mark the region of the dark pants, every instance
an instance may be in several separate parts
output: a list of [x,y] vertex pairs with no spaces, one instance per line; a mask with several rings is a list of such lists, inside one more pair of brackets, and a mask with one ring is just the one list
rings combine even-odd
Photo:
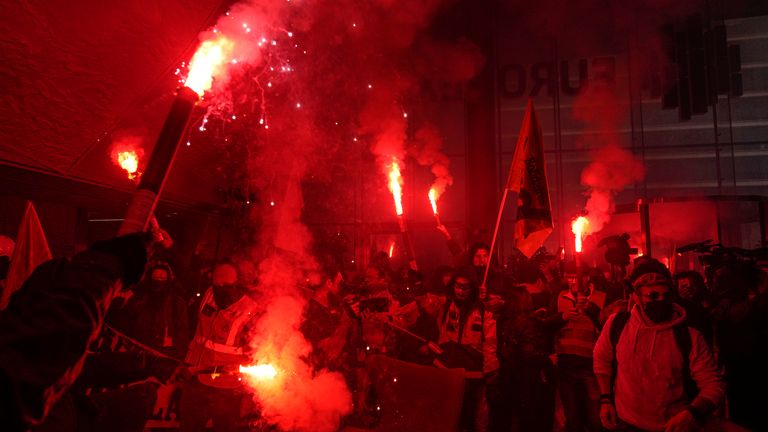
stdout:
[[495,432],[551,432],[554,426],[556,383],[555,368],[549,359],[515,359],[509,364],[503,365],[499,383],[500,393],[498,404],[494,407],[497,415],[491,415],[491,430]]
[[489,413],[486,393],[487,389],[486,382],[482,379],[465,379],[465,387],[464,396],[460,421],[460,431],[485,432],[488,430],[488,423]]
[[729,417],[734,423],[755,431],[768,431],[768,416],[765,412],[766,407],[764,399],[757,395],[764,395],[768,382],[768,373],[763,369],[767,366],[763,364],[753,364],[749,362],[733,365],[730,369],[726,366],[726,373],[725,378]]
[[184,432],[194,432],[205,431],[208,420],[212,420],[213,430],[225,432],[237,431],[240,423],[240,411],[243,393],[236,389],[224,389],[207,386],[199,382],[196,378],[191,378],[183,387],[179,406],[180,426],[179,431]]
[[601,426],[599,415],[599,390],[596,378],[593,371],[593,363],[592,358],[566,355],[560,355],[558,359],[558,375],[559,381],[558,386],[566,420],[566,432],[600,431]]

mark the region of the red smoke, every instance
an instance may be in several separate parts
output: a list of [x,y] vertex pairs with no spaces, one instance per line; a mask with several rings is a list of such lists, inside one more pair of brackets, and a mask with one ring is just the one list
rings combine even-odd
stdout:
[[[299,330],[306,301],[299,291],[307,274],[319,268],[312,254],[312,234],[302,222],[304,180],[327,181],[360,157],[360,145],[371,149],[377,169],[366,170],[366,180],[371,174],[385,195],[387,178],[383,170],[395,158],[403,163],[411,140],[410,154],[431,168],[443,188],[452,182],[446,157],[440,153],[440,139],[420,105],[425,81],[454,83],[471,78],[483,60],[467,41],[433,41],[426,30],[444,0],[397,1],[317,0],[255,0],[236,5],[202,39],[222,34],[234,42],[233,56],[225,73],[218,76],[203,100],[209,110],[201,136],[227,136],[224,149],[230,156],[232,178],[248,179],[234,186],[258,191],[260,205],[253,205],[253,236],[242,240],[253,248],[248,258],[258,263],[256,294],[265,310],[252,334],[253,365],[272,364],[279,372],[272,381],[249,382],[264,417],[284,430],[329,431],[337,430],[340,418],[351,410],[351,397],[340,374],[315,369],[304,361],[311,348]],[[323,198],[331,203],[348,193],[358,179],[328,185]],[[441,58],[440,68],[429,67],[424,58]],[[337,202],[337,209],[349,208],[348,203]]]
[[619,132],[627,116],[626,105],[610,89],[590,88],[574,101],[573,114],[575,118],[582,120],[590,134],[582,137],[582,143],[591,142],[590,157],[591,161],[581,173],[581,183],[588,188],[585,209],[590,223],[589,234],[599,232],[610,219],[615,210],[615,196],[627,186],[644,178],[645,170],[642,162],[623,146],[627,143]]
[[446,155],[442,152],[442,138],[437,128],[434,125],[428,124],[419,129],[416,133],[409,152],[421,166],[429,166],[435,178],[432,188],[435,190],[436,198],[439,198],[446,189],[453,184],[453,177],[450,171],[450,161]]

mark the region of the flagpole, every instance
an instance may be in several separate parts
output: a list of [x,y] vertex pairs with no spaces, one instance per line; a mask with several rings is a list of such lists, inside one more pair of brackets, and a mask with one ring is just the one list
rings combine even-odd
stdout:
[[[488,264],[486,266],[483,279],[481,286],[481,298],[485,298],[487,293],[487,289],[486,285],[496,244],[504,210],[508,194],[510,190],[506,187],[505,187],[497,217],[496,223],[489,252]],[[516,210],[517,205],[517,200],[519,193],[515,192],[514,195],[514,209]]]

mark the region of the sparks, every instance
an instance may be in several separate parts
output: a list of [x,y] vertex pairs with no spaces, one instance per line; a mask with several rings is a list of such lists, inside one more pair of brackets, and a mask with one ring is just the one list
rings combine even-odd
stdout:
[[214,75],[220,72],[222,67],[226,62],[234,47],[234,43],[225,37],[221,36],[203,42],[198,49],[190,62],[189,73],[185,82],[185,86],[190,88],[201,96],[212,86]]
[[396,214],[399,216],[403,215],[402,198],[402,178],[398,161],[394,157],[388,174],[389,178],[389,188],[392,193],[395,204]]
[[572,231],[575,236],[575,251],[578,253],[582,252],[583,246],[583,240],[584,236],[588,233],[589,224],[589,220],[584,216],[580,216],[572,222]]
[[392,258],[394,253],[395,243],[393,242],[391,242],[389,248],[389,252],[388,254],[389,258]]
[[270,364],[262,364],[258,365],[246,366],[239,365],[239,372],[250,376],[257,379],[267,379],[271,380],[277,376],[278,372],[276,368]]

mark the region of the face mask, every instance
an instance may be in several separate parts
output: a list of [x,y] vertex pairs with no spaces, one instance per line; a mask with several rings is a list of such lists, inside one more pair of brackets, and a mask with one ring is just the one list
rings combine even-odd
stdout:
[[669,321],[672,317],[674,312],[673,303],[671,300],[654,300],[645,304],[644,311],[648,318],[655,323],[661,323]]
[[155,280],[151,280],[150,285],[151,291],[157,293],[162,292],[166,289],[167,281]]
[[230,297],[233,290],[234,286],[233,284],[227,284],[223,285],[213,285],[213,294],[215,302],[220,305],[224,303],[228,303]]

